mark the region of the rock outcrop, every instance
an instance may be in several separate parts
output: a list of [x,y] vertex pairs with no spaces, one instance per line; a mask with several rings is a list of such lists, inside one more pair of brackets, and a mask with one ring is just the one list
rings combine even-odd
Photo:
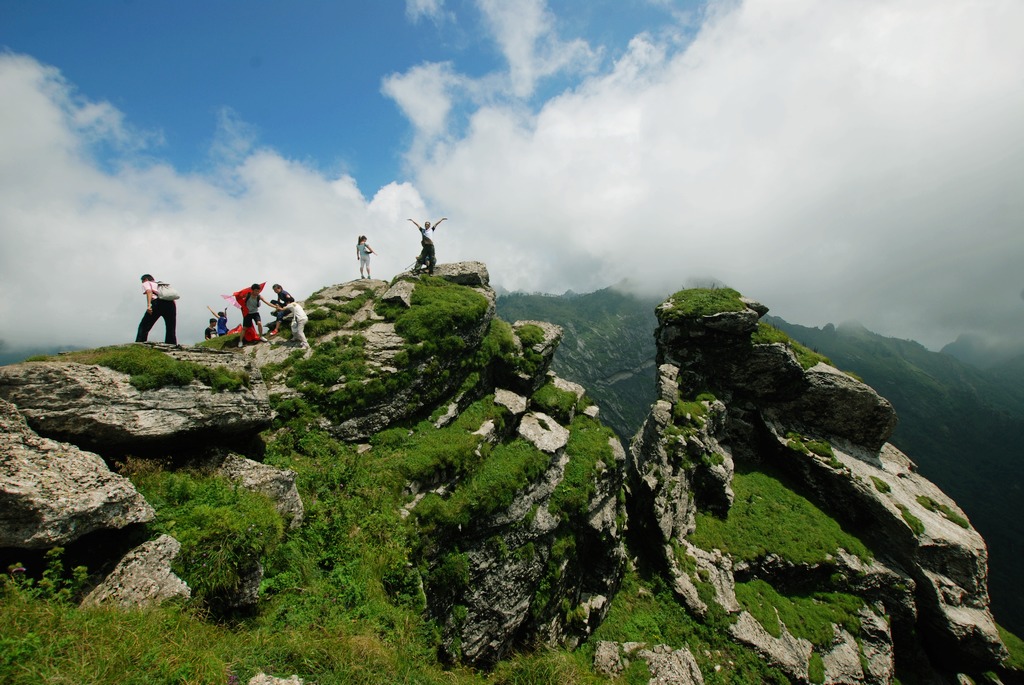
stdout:
[[41,437],[31,430],[17,408],[7,401],[0,400],[0,547],[45,549],[66,544],[96,530],[123,528],[131,524],[144,523],[153,519],[154,511],[129,480],[112,472],[98,455],[68,444]]
[[190,588],[171,570],[171,564],[180,550],[180,542],[167,535],[162,535],[156,539],[146,542],[129,552],[106,578],[89,593],[82,602],[82,606],[114,605],[124,609],[131,609],[157,605],[172,599],[188,599],[191,595]]
[[45,436],[108,452],[142,449],[149,445],[231,439],[255,433],[269,425],[271,414],[265,387],[258,369],[244,357],[225,352],[150,344],[173,359],[192,362],[213,368],[221,366],[249,375],[249,387],[236,391],[214,392],[212,388],[196,381],[184,386],[166,386],[150,390],[139,390],[131,384],[129,375],[103,366],[67,361],[38,361],[0,367],[0,397],[16,405],[34,430]]
[[[730,629],[735,639],[748,644],[798,682],[807,682],[812,656],[819,659],[826,683],[890,682],[894,669],[894,643],[920,643],[910,649],[929,653],[938,670],[994,668],[1006,655],[987,604],[987,547],[956,504],[914,470],[912,462],[886,441],[897,422],[892,406],[869,387],[758,325],[767,307],[738,298],[722,311],[694,313],[686,302],[670,299],[658,309],[659,398],[632,443],[627,467],[631,524],[651,533],[681,601],[697,614],[706,613],[709,598],[738,617]],[[749,471],[769,466],[789,474],[801,492],[850,530],[857,531],[875,554],[873,559],[859,559],[839,549],[815,565],[796,563],[771,554],[741,561],[717,550],[703,550],[690,543],[699,511],[724,517],[734,504],[730,482],[739,464]],[[735,583],[757,581],[781,588],[846,592],[862,599],[857,636],[836,624],[831,642],[817,645],[792,635],[783,622],[774,634],[737,602]],[[710,585],[710,594],[697,592],[701,584]],[[685,301],[686,290],[675,297]]]
[[[698,623],[760,666],[769,664],[795,683],[892,683],[899,651],[906,649],[936,678],[997,667],[1006,655],[988,607],[986,545],[954,501],[917,473],[911,460],[887,442],[897,420],[890,404],[875,391],[758,323],[768,308],[735,295],[721,310],[684,306],[685,291],[658,308],[656,401],[626,452],[582,387],[549,371],[564,331],[544,321],[496,319],[494,294],[483,263],[439,264],[432,278],[403,274],[390,283],[367,279],[321,289],[305,301],[311,350],[300,353],[286,340],[223,351],[147,345],[174,360],[244,373],[246,388],[218,393],[200,381],[140,391],[127,374],[70,357],[0,368],[0,548],[44,551],[100,530],[112,535],[129,526],[153,540],[116,545],[120,552],[89,566],[97,584],[82,603],[130,608],[190,597],[189,586],[171,570],[172,561],[210,611],[259,611],[264,564],[275,603],[306,592],[304,573],[338,592],[364,580],[427,619],[443,661],[488,669],[510,653],[540,646],[576,648],[601,626],[630,567],[661,574],[658,602],[677,600]],[[188,552],[170,535],[190,524],[159,518],[130,481],[107,468],[128,454],[161,458],[136,472],[134,459],[122,471],[135,476],[186,465],[190,475],[159,473],[185,492],[197,481],[239,496],[239,487],[267,495],[278,513],[261,497],[236,498],[257,513],[216,543],[248,526],[266,540],[307,533],[293,549],[324,544],[322,555],[299,573],[283,573],[271,552],[246,549],[230,557],[230,585],[203,594],[204,541],[179,534]],[[702,535],[762,496],[750,486],[752,474],[771,474],[779,488],[843,529],[825,541],[831,547],[806,555]],[[595,670],[616,679],[640,659],[655,683],[716,683],[712,652],[659,637],[648,642],[596,643]],[[400,516],[404,520],[387,569],[352,573],[347,555]],[[327,512],[323,502],[378,487],[388,495],[370,523]],[[387,472],[379,479],[357,480],[368,461]],[[812,631],[798,613],[810,605],[822,611]],[[313,490],[308,519],[296,481]],[[252,682],[302,682],[259,675]],[[627,525],[636,565],[626,557]]]
[[[572,429],[535,407],[529,398],[501,387],[495,390],[495,404],[506,408],[511,414],[504,422],[504,436],[489,422],[475,432],[494,444],[516,435],[546,457],[547,467],[498,512],[461,526],[453,539],[433,556],[438,567],[450,562],[452,553],[465,560],[469,577],[457,588],[427,586],[429,608],[443,627],[443,642],[446,658],[480,666],[492,666],[518,644],[576,645],[601,623],[624,571],[625,553],[621,522],[625,516],[618,498],[625,455],[617,438],[608,435],[605,456],[591,467],[593,488],[583,511],[567,513],[552,502],[559,487],[567,487],[566,471],[571,461],[588,459],[568,447]],[[580,387],[549,374],[544,366],[536,370],[537,375],[574,398],[583,398]],[[433,486],[432,492],[445,497],[451,484]],[[535,386],[540,382],[532,379],[526,385]]]
[[235,454],[229,454],[220,465],[217,472],[231,480],[237,482],[247,490],[264,494],[276,503],[277,510],[285,518],[290,528],[294,529],[301,525],[304,517],[304,506],[295,485],[296,474],[292,471],[269,466]]
[[[345,394],[375,383],[381,384],[407,364],[409,341],[397,331],[395,325],[376,312],[376,297],[393,306],[405,309],[412,307],[412,295],[420,279],[410,274],[402,274],[390,287],[384,282],[358,282],[323,289],[306,300],[303,306],[313,320],[364,302],[348,319],[340,319],[336,329],[320,337],[321,343],[335,338],[360,337],[367,373],[358,378],[338,377],[330,392]],[[461,367],[457,358],[434,354],[417,360],[403,375],[404,382],[354,411],[347,412],[331,423],[331,432],[345,441],[362,440],[396,422],[421,412],[433,402],[457,389],[470,373]],[[489,284],[489,276],[485,266],[477,261],[439,265],[435,273],[437,278],[470,288],[483,298],[484,306],[481,316],[460,323],[455,330],[446,331],[446,335],[457,335],[469,350],[478,348],[494,317],[496,296]],[[279,379],[271,379],[271,384],[280,383]],[[366,298],[370,292],[375,298]]]

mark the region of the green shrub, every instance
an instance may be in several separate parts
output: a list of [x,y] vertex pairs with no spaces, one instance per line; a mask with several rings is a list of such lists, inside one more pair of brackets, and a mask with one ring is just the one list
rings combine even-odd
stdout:
[[794,637],[806,639],[819,648],[827,647],[832,643],[834,635],[833,624],[840,625],[857,637],[860,633],[860,620],[856,614],[865,604],[859,597],[842,593],[817,592],[806,595],[785,596],[776,591],[771,585],[759,579],[743,583],[736,583],[736,596],[741,605],[754,616],[767,632],[776,637],[781,636],[780,620]]
[[64,570],[64,547],[57,546],[48,550],[44,556],[44,564],[39,579],[35,577],[34,569],[27,568],[19,563],[11,564],[7,569],[8,577],[0,576],[0,587],[7,581],[19,589],[27,596],[39,599],[63,602],[71,602],[81,599],[82,590],[88,579],[88,569],[84,566],[77,566],[69,573]]
[[791,431],[786,434],[787,441],[786,445],[788,448],[803,454],[813,454],[827,458],[830,464],[835,468],[841,468],[842,464],[835,456],[832,446],[827,440],[813,440]]
[[488,331],[481,344],[476,365],[483,368],[491,359],[499,359],[511,364],[516,355],[517,346],[515,340],[515,335],[510,324],[498,318],[493,318],[489,326]]
[[917,496],[917,501],[921,506],[930,511],[939,513],[950,521],[965,529],[971,528],[968,520],[947,505],[940,503],[925,495]]
[[248,491],[225,479],[184,472],[168,472],[136,462],[127,475],[157,511],[157,519],[149,525],[156,532],[171,535],[181,543],[182,549],[174,563],[175,571],[187,582],[196,597],[211,597],[234,591],[242,577],[276,548],[283,538],[284,522],[271,501],[264,495]]
[[511,442],[500,444],[493,448],[490,455],[469,478],[459,483],[448,499],[444,499],[434,494],[428,494],[413,511],[421,524],[428,527],[456,528],[460,526],[467,526],[477,517],[486,516],[509,506],[520,490],[546,470],[550,463],[550,457],[523,439],[517,439]]
[[551,416],[561,423],[566,424],[570,422],[576,406],[578,398],[574,392],[559,389],[552,382],[548,382],[536,391],[530,399],[533,407]]
[[730,288],[709,289],[705,288],[698,288],[679,291],[672,296],[655,310],[658,318],[663,324],[677,321],[688,317],[707,316],[723,312],[743,311],[746,307],[740,299],[740,293]]
[[685,401],[681,400],[676,402],[673,408],[673,419],[677,423],[689,421],[698,425],[702,424],[708,412],[707,408],[702,401]]
[[471,288],[450,283],[440,277],[422,277],[412,292],[410,308],[394,310],[378,305],[378,310],[394,322],[397,332],[409,343],[427,342],[438,346],[452,338],[458,338],[461,330],[478,323],[487,310],[488,304],[485,297]]
[[873,556],[860,540],[842,529],[838,522],[789,487],[780,475],[757,471],[746,473],[737,472],[733,478],[734,501],[725,521],[709,513],[697,512],[696,529],[689,539],[692,543],[706,550],[718,548],[738,559],[752,561],[772,552],[794,563],[822,563],[840,547],[866,561]]
[[820,684],[825,682],[825,671],[823,659],[819,653],[816,651],[811,654],[808,665],[808,677],[811,683]]
[[541,327],[534,324],[524,324],[517,329],[516,333],[520,340],[521,344],[525,347],[531,347],[543,343],[545,339],[544,331]]
[[346,301],[342,302],[331,300],[324,300],[320,298],[321,291],[310,296],[306,303],[306,309],[308,320],[304,330],[307,337],[318,338],[334,331],[340,330],[350,322],[353,315],[368,301],[373,297],[373,290],[365,290]]
[[614,439],[614,433],[593,419],[582,415],[576,417],[570,425],[570,432],[565,452],[569,458],[562,481],[558,484],[548,504],[548,508],[551,513],[569,518],[586,516],[596,489],[598,463],[614,468],[614,456],[608,439]]
[[756,330],[752,335],[751,341],[755,344],[763,344],[780,343],[784,344],[792,350],[802,368],[806,370],[814,366],[819,362],[834,366],[830,359],[808,348],[791,338],[783,331],[767,323],[759,322]]
[[829,457],[835,457],[831,444],[827,441],[813,440],[808,440],[804,444],[810,452],[820,456]]
[[888,494],[891,490],[891,486],[885,481],[875,476],[870,476],[876,490],[881,493]]
[[197,346],[202,348],[220,351],[236,349],[240,334],[228,334],[230,335],[219,336],[201,341]]
[[922,521],[910,512],[906,506],[898,502],[897,506],[901,512],[902,517],[915,535],[920,536],[925,532],[925,527]]
[[1001,639],[1010,654],[1005,664],[1006,667],[1020,673],[1024,673],[1024,641],[1014,634],[997,624],[997,628]]
[[449,598],[456,597],[469,586],[469,561],[467,555],[460,553],[449,553],[442,557],[438,564],[427,574],[427,583],[436,595]]
[[[753,649],[733,641],[728,634],[728,623],[715,623],[711,615],[704,620],[693,617],[680,602],[663,578],[628,569],[604,620],[584,646],[578,651],[582,658],[592,660],[598,641],[631,642],[642,642],[650,644],[690,645],[693,655],[709,683],[747,683],[789,685],[789,680],[759,657]],[[692,645],[702,645],[701,649],[692,649]],[[714,673],[714,681],[708,677]],[[721,616],[723,622],[729,620]]]

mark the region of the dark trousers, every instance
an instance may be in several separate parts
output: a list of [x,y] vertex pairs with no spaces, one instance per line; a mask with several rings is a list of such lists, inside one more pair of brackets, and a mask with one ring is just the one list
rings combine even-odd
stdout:
[[436,262],[435,247],[432,242],[430,243],[421,243],[421,253],[417,259],[417,267],[421,266],[427,269],[428,273],[432,275]]
[[163,317],[165,325],[165,343],[172,344],[177,344],[176,335],[176,305],[174,301],[168,300],[162,300],[154,298],[151,303],[152,311],[147,311],[140,322],[137,333],[136,342],[147,342],[149,332],[159,318]]

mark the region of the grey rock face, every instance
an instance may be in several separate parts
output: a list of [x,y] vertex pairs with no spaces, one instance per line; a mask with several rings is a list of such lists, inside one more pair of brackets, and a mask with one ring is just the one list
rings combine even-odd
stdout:
[[415,288],[415,284],[410,281],[398,281],[395,285],[388,289],[381,297],[382,302],[399,304],[406,308],[411,307],[411,299],[412,293]]
[[[951,662],[990,669],[1006,655],[988,608],[986,547],[959,507],[934,485],[916,473],[909,459],[886,442],[897,422],[892,406],[871,388],[823,363],[804,371],[787,344],[754,344],[750,337],[764,308],[747,305],[745,312],[677,319],[659,326],[659,399],[631,444],[628,477],[631,499],[631,522],[660,536],[677,595],[696,613],[703,613],[691,568],[715,588],[715,601],[731,613],[738,610],[731,581],[764,580],[777,587],[809,587],[816,583],[860,596],[871,608],[861,609],[861,633],[855,637],[837,625],[829,648],[820,650],[828,683],[889,683],[894,672],[893,642],[885,615],[892,619],[893,630],[922,635]],[[731,456],[753,468],[766,461],[794,476],[799,491],[841,522],[859,530],[879,558],[867,563],[843,552],[818,565],[795,565],[769,553],[753,562],[719,563],[684,540],[693,530],[695,510],[725,512],[731,505]],[[783,630],[781,637],[773,637],[750,615],[743,611],[731,629],[734,638],[750,645],[799,682],[807,679],[811,645]],[[709,391],[723,401],[698,431],[672,414],[680,395]],[[702,479],[680,464],[701,453],[721,455],[723,470],[705,469]],[[811,452],[792,433],[829,448]],[[675,557],[680,549],[690,558],[685,564]]]
[[[463,381],[466,373],[449,366],[437,368],[437,359],[429,359],[419,365],[410,376],[410,382],[392,394],[367,406],[356,415],[338,422],[329,428],[335,436],[347,441],[362,440],[396,422],[422,411],[430,399],[424,389],[430,387],[434,396],[455,392]],[[390,322],[382,321],[373,311],[372,305],[367,305],[341,329],[324,336],[322,340],[337,336],[359,334],[364,340],[363,352],[373,375],[358,382],[371,382],[399,371],[397,359],[406,349],[406,342]],[[495,294],[488,284],[486,266],[477,262],[438,265],[434,275],[455,283],[471,287],[488,301],[488,306],[484,316],[458,333],[470,351],[478,347],[486,334],[494,315]],[[413,292],[420,281],[410,276],[401,276],[390,289],[385,282],[378,287],[365,281],[324,289],[307,300],[307,308],[343,304],[362,294],[373,285],[375,294],[404,307],[411,306]],[[349,379],[339,378],[336,390],[344,388]],[[436,387],[439,376],[446,379],[440,388]]]
[[540,412],[533,412],[524,416],[519,426],[519,435],[531,443],[541,451],[553,454],[565,447],[569,436],[569,431],[556,422],[553,418]]
[[268,675],[264,673],[258,673],[251,678],[247,685],[303,685],[303,680],[297,675],[293,675],[288,678],[281,678]]
[[438,264],[433,275],[441,277],[453,283],[474,287],[489,287],[489,274],[485,264],[477,261],[466,261],[468,262],[446,263]]
[[785,626],[781,626],[781,637],[775,637],[767,632],[755,618],[744,610],[739,614],[738,619],[729,629],[734,638],[755,648],[771,663],[777,666],[793,677],[803,682],[808,681],[808,665],[813,649],[812,644],[804,639],[794,637]]
[[156,513],[128,480],[112,472],[98,455],[84,451],[72,445],[40,437],[30,429],[16,408],[8,402],[0,400],[0,547],[47,548],[68,543],[90,532],[103,529],[120,529],[130,524],[149,522]]
[[495,389],[495,404],[506,408],[517,419],[525,413],[527,406],[527,398],[511,391],[501,388]]
[[221,366],[245,371],[250,376],[250,389],[241,391],[216,393],[196,381],[188,386],[139,391],[130,384],[128,375],[100,366],[58,361],[30,362],[0,367],[0,397],[16,404],[31,426],[42,435],[71,441],[84,447],[100,445],[116,449],[199,436],[225,436],[254,433],[269,424],[271,414],[264,385],[258,370],[242,355],[206,350],[156,346],[169,356],[210,366]]
[[648,681],[648,685],[703,685],[704,678],[692,654],[687,648],[675,649],[663,644],[649,647],[642,643],[619,643],[600,641],[595,651],[594,666],[597,672],[613,678],[619,676],[628,666],[631,660],[643,659],[647,664],[651,677]]
[[86,596],[82,603],[83,606],[113,605],[123,609],[139,608],[156,605],[172,599],[188,599],[191,595],[190,588],[171,569],[171,564],[180,550],[180,542],[167,535],[162,535],[156,539],[145,543],[130,551],[104,580]]
[[[791,457],[800,464],[807,480],[823,497],[840,504],[840,509],[858,512],[871,523],[872,540],[897,562],[916,583],[916,609],[922,630],[947,647],[974,661],[991,664],[1004,658],[1005,652],[989,608],[987,584],[987,546],[957,505],[936,486],[910,468],[910,460],[887,442],[878,453],[874,465],[860,455],[855,456],[833,444],[833,450],[841,468],[814,456],[795,453]],[[910,525],[915,519],[923,528],[923,532],[916,532]]]
[[[490,666],[516,644],[576,644],[600,623],[608,609],[608,598],[614,594],[623,573],[625,554],[619,524],[623,513],[617,497],[625,454],[617,440],[609,440],[613,463],[601,465],[594,473],[595,490],[583,519],[571,522],[550,511],[548,504],[564,477],[566,466],[573,456],[565,451],[569,431],[544,414],[527,411],[516,431],[552,458],[546,471],[518,493],[510,506],[459,531],[459,545],[468,560],[469,584],[457,597],[433,598],[434,613],[444,620],[444,644],[449,645],[458,639],[461,661],[479,666]],[[575,555],[561,555],[555,551],[557,540],[573,536]],[[546,576],[552,584],[544,597],[538,600],[537,589]],[[464,617],[454,618],[449,605],[459,605],[466,608]],[[574,608],[572,621],[560,607],[566,602]]]
[[647,685],[703,685],[704,678],[692,654],[687,648],[673,649],[665,645],[659,645],[649,649],[640,650],[637,654],[647,662],[651,677]]
[[837,436],[871,449],[879,449],[891,435],[897,424],[895,412],[891,404],[868,386],[824,363],[820,363],[803,373],[806,385],[797,399],[772,408],[770,413],[786,416],[816,432]]
[[276,503],[276,509],[289,523],[289,528],[293,529],[301,525],[304,515],[303,503],[295,485],[296,475],[294,471],[275,468],[231,453],[218,468],[220,473],[231,480],[239,482],[245,489],[264,494]]

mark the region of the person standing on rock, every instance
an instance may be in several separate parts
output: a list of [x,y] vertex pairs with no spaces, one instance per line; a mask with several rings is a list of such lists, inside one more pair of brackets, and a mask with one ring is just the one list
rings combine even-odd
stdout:
[[360,263],[360,272],[361,278],[372,278],[370,271],[370,254],[377,254],[367,243],[367,236],[361,234],[358,238],[356,251],[357,253],[357,259]]
[[413,271],[419,271],[421,267],[426,269],[428,274],[432,275],[436,262],[436,256],[434,244],[432,240],[432,235],[441,222],[445,221],[448,217],[443,217],[435,223],[432,228],[430,221],[425,221],[422,227],[412,219],[407,219],[415,225],[421,234],[421,252],[416,261],[416,265]]
[[163,318],[165,325],[165,344],[177,344],[176,335],[176,304],[173,299],[161,299],[159,291],[158,282],[149,274],[143,274],[141,278],[143,293],[147,300],[146,311],[139,325],[137,332],[136,342],[146,342],[150,331],[158,318]]

